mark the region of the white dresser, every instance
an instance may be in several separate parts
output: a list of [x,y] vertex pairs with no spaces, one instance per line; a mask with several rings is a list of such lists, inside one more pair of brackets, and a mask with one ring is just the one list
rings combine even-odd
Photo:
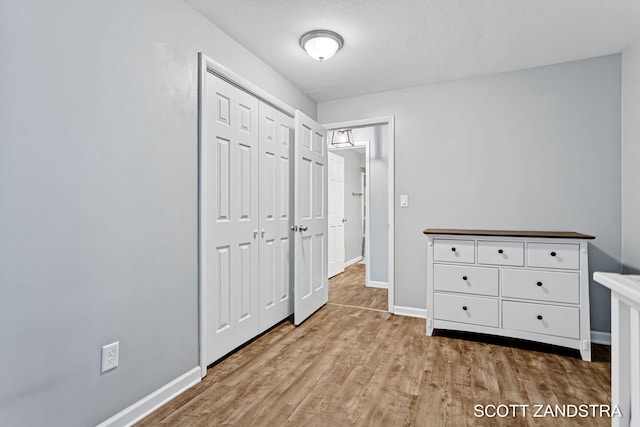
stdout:
[[583,361],[591,361],[588,256],[588,241],[595,237],[572,232],[509,231],[487,230],[427,229],[423,232],[428,236],[427,282],[427,335],[432,335],[434,329],[447,329],[489,334],[536,341],[580,350]]

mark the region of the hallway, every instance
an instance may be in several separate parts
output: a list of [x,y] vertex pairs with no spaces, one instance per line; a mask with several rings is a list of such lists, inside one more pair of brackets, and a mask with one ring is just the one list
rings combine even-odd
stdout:
[[364,308],[388,312],[387,289],[372,288],[368,288],[364,285],[365,279],[365,265],[357,263],[346,268],[344,272],[333,277],[329,281],[329,304],[351,307]]

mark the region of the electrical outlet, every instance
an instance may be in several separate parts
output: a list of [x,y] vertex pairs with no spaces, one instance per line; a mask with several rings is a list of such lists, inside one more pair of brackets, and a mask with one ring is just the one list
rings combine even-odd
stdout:
[[117,367],[119,362],[119,342],[115,342],[110,344],[109,344],[102,347],[102,353],[101,373],[108,371]]

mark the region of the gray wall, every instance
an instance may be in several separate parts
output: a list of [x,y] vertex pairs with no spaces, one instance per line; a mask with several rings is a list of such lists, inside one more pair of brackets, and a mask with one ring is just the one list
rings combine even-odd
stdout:
[[[395,115],[395,180],[396,199],[403,194],[409,194],[410,207],[399,209],[396,200],[395,295],[396,305],[424,309],[426,294],[426,240],[421,230],[428,227],[563,230],[573,230],[598,236],[590,247],[590,271],[620,271],[621,255],[621,133],[621,59],[619,54],[507,73],[338,100],[318,104],[318,115],[322,123]],[[609,294],[603,287],[591,282],[592,330],[610,330]]]
[[630,47],[623,51],[622,58],[623,129],[622,162],[622,236],[624,273],[640,274],[640,137],[640,40]]
[[[71,1],[0,0],[0,340],[3,358],[0,367],[0,425],[89,426],[102,421],[198,365],[197,282],[197,52],[202,51],[293,106],[315,117],[315,103],[275,72],[181,1],[161,0]],[[100,375],[100,346],[120,341],[120,367],[108,373]]]
[[344,158],[345,162],[344,185],[344,197],[345,217],[348,221],[344,224],[345,246],[345,261],[349,261],[361,256],[362,252],[362,240],[363,236],[362,217],[362,204],[363,197],[353,196],[352,192],[361,193],[361,170],[364,166],[364,155],[357,152],[353,149],[344,149],[342,150],[334,150],[333,153]]

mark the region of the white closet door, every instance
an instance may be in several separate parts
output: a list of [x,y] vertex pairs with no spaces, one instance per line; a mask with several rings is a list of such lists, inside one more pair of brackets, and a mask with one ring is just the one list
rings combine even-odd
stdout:
[[203,128],[207,131],[201,138],[200,175],[201,278],[204,296],[202,304],[206,305],[204,326],[206,333],[205,361],[208,365],[258,334],[258,197],[258,101],[253,97],[223,81],[210,73],[206,73],[202,111]]
[[339,155],[329,152],[328,157],[329,188],[328,193],[328,243],[329,241],[328,277],[330,278],[344,271],[345,257],[345,214],[344,210],[345,200],[345,189],[344,177],[345,159]]
[[259,111],[260,129],[260,175],[259,194],[260,236],[260,311],[260,332],[264,331],[292,314],[293,310],[293,302],[291,296],[290,266],[291,232],[290,228],[292,215],[290,203],[290,169],[292,130],[293,121],[290,117],[260,101]]
[[327,150],[325,138],[326,132],[320,125],[297,109],[295,118],[294,171],[295,200],[294,205],[294,223],[297,227],[295,234],[295,249],[294,264],[295,274],[294,322],[297,326],[326,303],[328,299],[328,252],[327,237],[328,233],[327,196]]

